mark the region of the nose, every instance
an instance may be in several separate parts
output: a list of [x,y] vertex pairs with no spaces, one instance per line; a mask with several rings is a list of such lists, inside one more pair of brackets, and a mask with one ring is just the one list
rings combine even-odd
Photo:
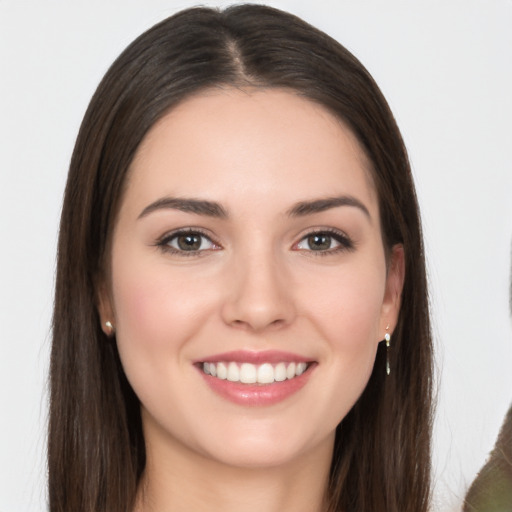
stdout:
[[229,288],[222,309],[222,314],[224,322],[232,326],[256,332],[274,328],[279,328],[291,323],[296,315],[293,297],[293,286],[284,265],[270,253],[240,257],[230,270]]

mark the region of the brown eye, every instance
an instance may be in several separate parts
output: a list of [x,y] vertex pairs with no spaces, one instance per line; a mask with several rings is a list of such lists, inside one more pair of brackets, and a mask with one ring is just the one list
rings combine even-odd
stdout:
[[181,231],[164,238],[158,245],[165,249],[166,248],[177,253],[189,253],[200,252],[206,250],[217,249],[218,247],[209,237],[199,232],[193,231]]
[[295,249],[308,252],[312,252],[329,254],[344,250],[350,250],[354,248],[354,244],[346,235],[341,232],[321,231],[317,231],[309,234],[303,238],[296,244]]
[[176,242],[179,249],[185,251],[195,251],[201,249],[202,239],[201,235],[195,234],[187,234],[185,235],[181,235],[176,238]]
[[323,251],[328,250],[332,248],[332,243],[333,241],[331,236],[323,233],[313,234],[306,238],[308,247],[310,250],[317,251]]
[[337,241],[335,236],[329,233],[321,232],[316,233],[312,233],[301,240],[297,245],[297,249],[309,251],[324,252],[336,249],[342,245],[338,239]]

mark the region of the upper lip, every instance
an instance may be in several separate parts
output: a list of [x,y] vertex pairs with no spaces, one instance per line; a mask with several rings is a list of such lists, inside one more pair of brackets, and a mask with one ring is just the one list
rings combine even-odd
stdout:
[[276,364],[282,362],[312,362],[313,359],[289,352],[273,350],[258,351],[246,350],[236,350],[212,355],[195,361],[195,363],[199,363],[208,362],[212,363],[221,362],[226,362],[249,363],[255,364],[272,363]]

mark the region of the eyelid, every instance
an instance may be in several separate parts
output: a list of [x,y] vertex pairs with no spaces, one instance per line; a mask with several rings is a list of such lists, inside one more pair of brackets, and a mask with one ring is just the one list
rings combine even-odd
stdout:
[[[355,249],[355,243],[350,236],[341,230],[330,227],[319,227],[310,229],[301,235],[298,241],[293,244],[292,249],[319,256],[332,254],[345,251],[351,251]],[[297,247],[300,243],[309,237],[315,235],[319,235],[323,234],[334,238],[339,245],[336,247],[331,249],[315,251],[311,249],[303,249]]]
[[[209,251],[222,249],[222,246],[215,240],[213,236],[202,228],[187,226],[188,227],[177,228],[166,233],[157,239],[154,245],[165,252],[182,256],[198,256],[205,252]],[[169,245],[169,242],[173,239],[181,235],[186,235],[189,234],[196,234],[209,240],[215,247],[207,249],[202,249],[191,251],[179,250]]]

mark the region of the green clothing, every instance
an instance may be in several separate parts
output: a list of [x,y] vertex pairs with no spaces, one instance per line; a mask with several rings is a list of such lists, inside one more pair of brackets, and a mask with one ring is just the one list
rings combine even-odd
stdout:
[[512,512],[512,406],[508,412],[494,448],[487,463],[484,466],[472,484],[467,494],[463,511],[466,512]]

